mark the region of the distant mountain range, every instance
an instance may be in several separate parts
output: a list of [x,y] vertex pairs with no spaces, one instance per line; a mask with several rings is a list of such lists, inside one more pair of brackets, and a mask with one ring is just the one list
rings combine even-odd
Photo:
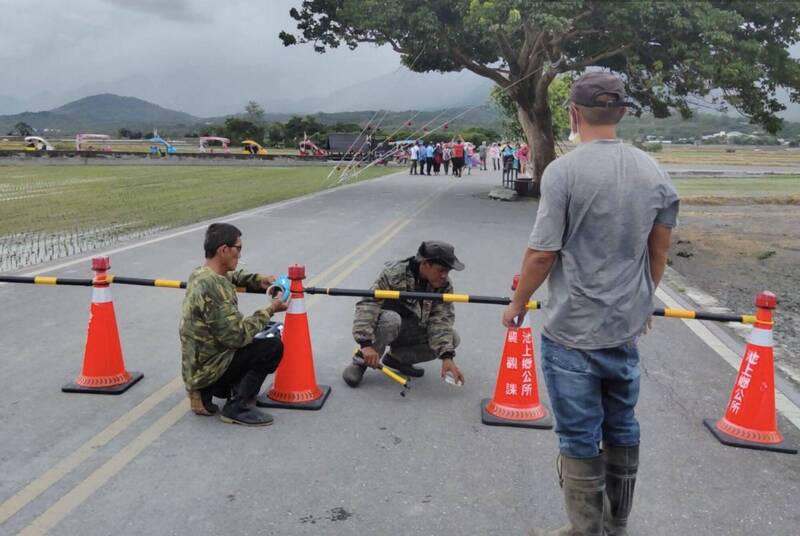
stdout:
[[[23,122],[34,128],[37,133],[54,137],[70,137],[79,132],[91,132],[115,135],[123,127],[133,131],[151,132],[154,128],[168,136],[183,136],[190,132],[201,133],[209,124],[222,124],[226,117],[201,118],[186,113],[168,109],[138,98],[107,94],[101,94],[82,98],[51,110],[38,112],[26,112],[10,115],[0,115],[0,136],[10,132],[18,122]],[[333,113],[319,112],[314,114],[322,124],[345,123],[365,124],[372,119],[385,129],[397,128],[411,121],[410,129],[422,128],[428,122],[430,130],[448,121],[450,129],[477,126],[499,129],[501,120],[496,110],[491,106],[478,106],[464,114],[465,110],[472,107],[455,107],[441,110],[418,112],[413,110],[393,112],[385,110],[376,113],[372,110]],[[294,113],[267,113],[265,117],[266,122],[287,121]]]
[[[203,118],[166,108],[138,98],[107,94],[100,94],[82,98],[51,110],[0,116],[0,136],[5,135],[20,121],[34,128],[37,134],[53,138],[67,138],[81,132],[101,133],[116,136],[121,128],[147,133],[157,129],[160,134],[171,137],[183,137],[190,133],[201,134],[208,131],[208,125],[222,125],[226,116]],[[502,119],[493,105],[464,105],[435,110],[418,111],[414,107],[401,111],[367,109],[368,99],[363,110],[336,113],[318,112],[312,115],[327,126],[336,123],[377,124],[387,133],[399,128],[421,132],[424,127],[433,130],[447,122],[451,132],[470,127],[484,127],[500,132],[502,128]],[[749,134],[761,130],[755,125],[749,125],[746,119],[721,115],[699,114],[686,122],[678,117],[658,120],[646,115],[640,118],[628,117],[621,126],[620,134],[628,138],[651,134],[664,136],[668,139],[712,133],[721,130],[740,130]],[[800,134],[800,123],[787,122],[782,136],[790,140]],[[266,122],[286,122],[294,113],[266,113]]]
[[102,94],[83,98],[48,111],[34,112],[0,116],[0,134],[5,134],[13,129],[18,122],[25,122],[39,132],[52,132],[56,134],[70,136],[79,132],[116,133],[118,129],[124,127],[133,130],[151,131],[156,126],[179,126],[188,127],[202,122],[203,120],[183,112],[174,111],[134,97],[127,97],[109,94]]

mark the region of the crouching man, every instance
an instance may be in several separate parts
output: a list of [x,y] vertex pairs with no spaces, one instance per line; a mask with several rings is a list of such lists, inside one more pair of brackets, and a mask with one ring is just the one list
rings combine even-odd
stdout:
[[[424,376],[424,370],[413,365],[420,363],[441,359],[441,377],[449,373],[456,382],[463,382],[464,376],[454,362],[455,350],[461,340],[453,328],[455,316],[452,303],[427,300],[403,300],[366,298],[357,302],[353,327],[353,336],[359,347],[353,358],[353,362],[344,369],[343,379],[351,387],[357,387],[362,379],[367,367],[378,368],[381,364],[408,376],[419,377]],[[416,255],[402,260],[388,262],[374,284],[371,290],[453,293],[453,288],[448,276],[450,270],[463,270],[464,266],[455,256],[453,246],[445,242],[427,241],[421,244]],[[388,345],[391,350],[384,355]]]
[[215,415],[219,409],[212,401],[212,396],[228,399],[219,417],[225,422],[253,426],[271,425],[274,418],[256,407],[256,398],[267,375],[275,371],[281,360],[283,348],[280,338],[259,336],[274,313],[286,310],[287,304],[278,298],[272,299],[270,304],[245,318],[238,309],[236,287],[245,287],[250,290],[266,289],[276,280],[274,275],[249,274],[236,269],[242,252],[241,232],[233,224],[213,223],[206,230],[204,244],[206,263],[193,271],[189,278],[183,305],[179,331],[182,348],[182,375],[189,396],[192,412],[201,415]]

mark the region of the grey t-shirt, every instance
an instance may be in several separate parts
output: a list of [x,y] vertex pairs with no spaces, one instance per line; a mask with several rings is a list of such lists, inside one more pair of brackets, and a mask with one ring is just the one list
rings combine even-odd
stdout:
[[652,313],[655,288],[651,278],[648,251],[648,236],[655,224],[673,227],[677,224],[679,198],[666,172],[647,154],[618,140],[598,140],[584,144],[548,165],[542,177],[540,202],[536,220],[528,245],[530,249],[560,252],[548,277],[548,297],[544,311],[544,335],[565,346],[586,350],[618,347],[635,339]]

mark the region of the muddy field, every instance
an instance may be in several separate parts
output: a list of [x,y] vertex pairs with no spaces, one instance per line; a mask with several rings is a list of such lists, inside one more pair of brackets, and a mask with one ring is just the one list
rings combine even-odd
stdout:
[[742,199],[724,202],[713,200],[716,204],[698,204],[698,200],[686,199],[681,207],[680,224],[674,235],[673,245],[669,261],[671,266],[686,279],[687,284],[706,292],[718,300],[719,304],[739,313],[753,313],[755,295],[761,290],[771,290],[778,296],[779,302],[775,320],[776,364],[796,380],[800,377],[800,258],[800,207],[796,204],[748,204],[754,200]]

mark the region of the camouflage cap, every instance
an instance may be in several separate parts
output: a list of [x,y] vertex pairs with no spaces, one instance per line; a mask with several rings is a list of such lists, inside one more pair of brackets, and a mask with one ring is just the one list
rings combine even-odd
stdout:
[[454,252],[454,248],[451,244],[441,241],[424,241],[421,244],[416,255],[416,260],[434,262],[450,269],[460,271],[464,269],[465,265],[457,259]]

